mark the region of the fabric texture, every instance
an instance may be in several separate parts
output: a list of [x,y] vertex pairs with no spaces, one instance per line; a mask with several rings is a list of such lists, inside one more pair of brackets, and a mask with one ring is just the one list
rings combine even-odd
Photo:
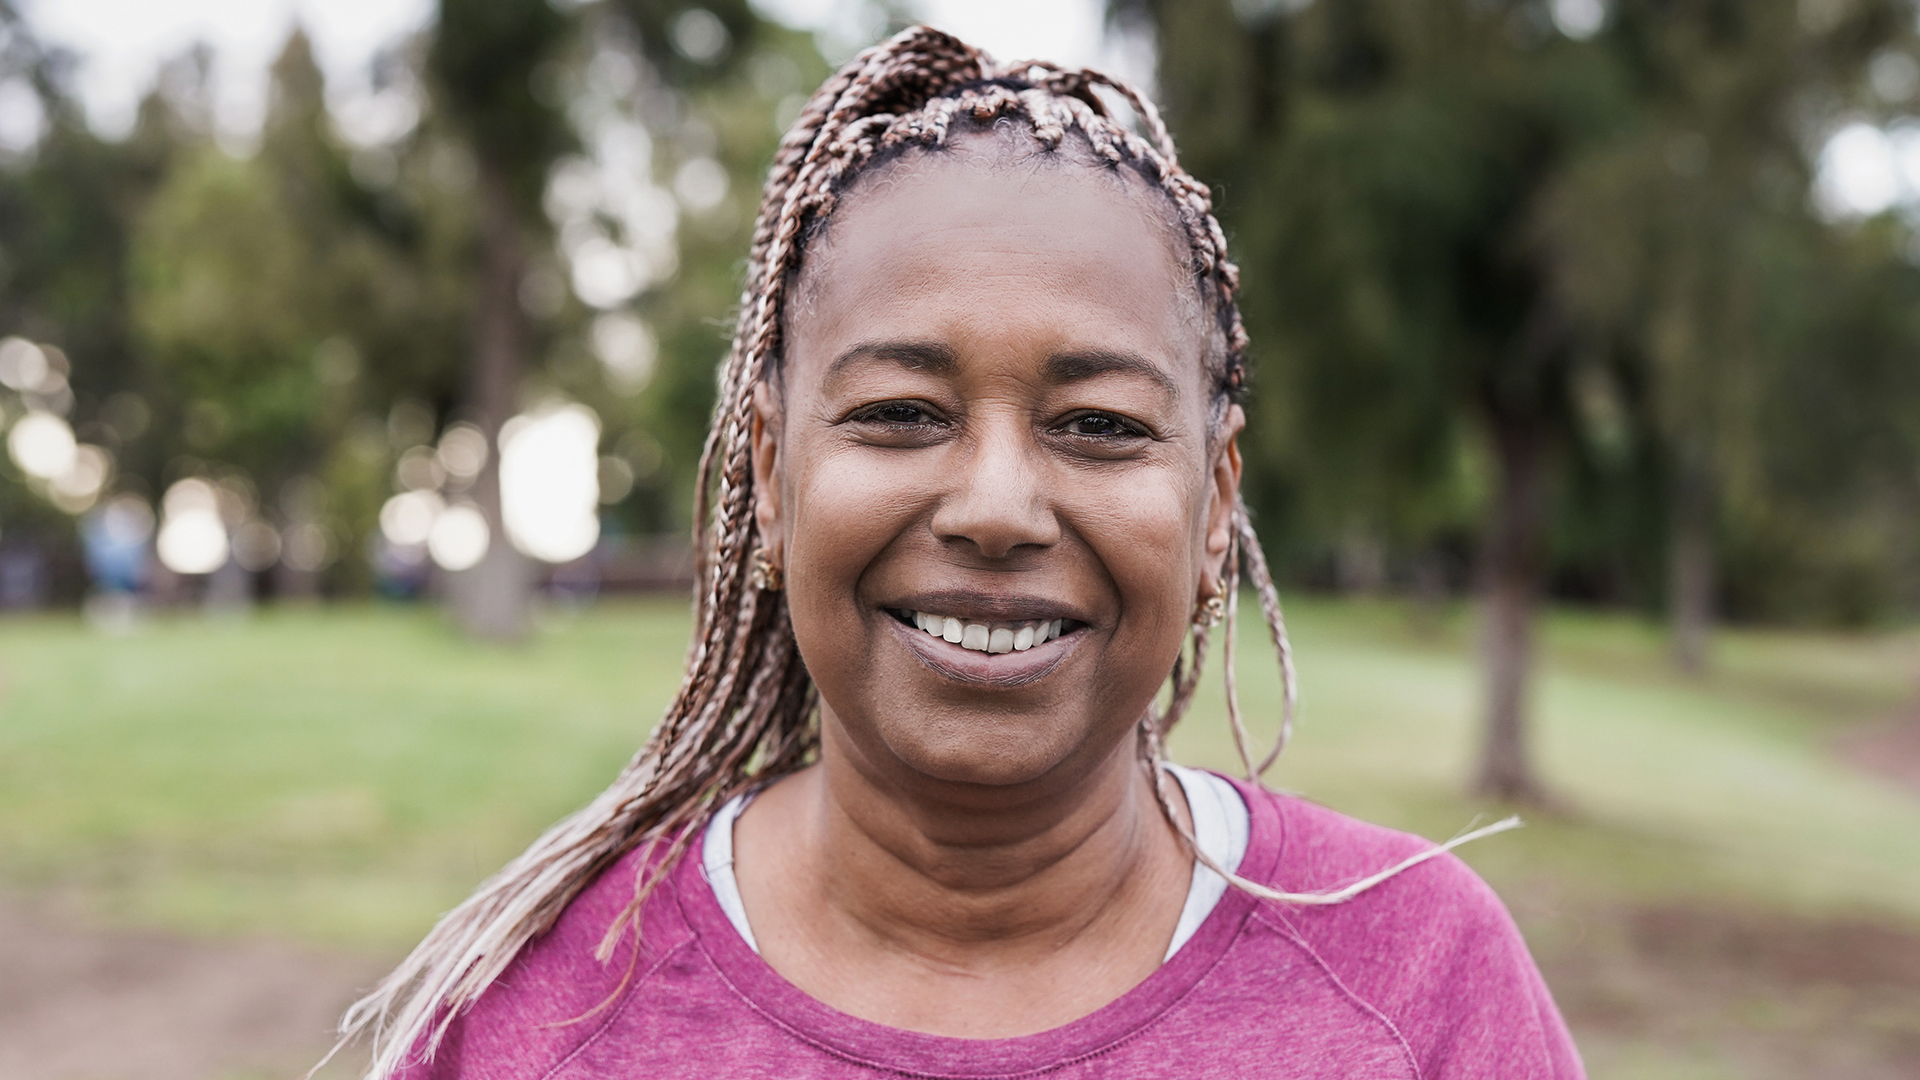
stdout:
[[[1179,781],[1189,809],[1194,838],[1199,851],[1231,873],[1237,873],[1248,849],[1251,817],[1248,807],[1235,788],[1225,778],[1205,771],[1168,763],[1167,770]],[[1164,959],[1171,959],[1195,934],[1228,889],[1228,881],[1218,873],[1196,860],[1188,894]]]
[[[1166,770],[1178,780],[1189,808],[1195,842],[1202,853],[1230,872],[1236,872],[1247,848],[1250,817],[1246,805],[1229,782],[1215,774],[1169,763]],[[756,792],[750,791],[732,797],[715,812],[704,829],[700,848],[702,868],[722,911],[750,949],[760,952],[747,917],[734,870],[733,826]],[[1225,878],[1196,860],[1188,894],[1164,958],[1169,959],[1192,937],[1228,887]]]
[[[1050,1031],[1008,1039],[967,1040],[897,1030],[849,1016],[809,997],[772,970],[740,937],[703,877],[700,858],[685,858],[644,906],[640,940],[628,933],[605,966],[591,958],[597,942],[634,894],[639,854],[616,864],[576,898],[551,930],[528,945],[499,980],[454,1022],[434,1058],[403,1071],[404,1079],[566,1080],[609,1077],[1053,1078],[1270,1077],[1303,1080],[1366,1078],[1573,1080],[1584,1074],[1566,1029],[1515,927],[1492,890],[1451,854],[1429,860],[1340,905],[1287,907],[1228,890],[1186,946],[1133,989],[1092,1014]],[[1291,893],[1336,888],[1432,846],[1424,840],[1356,821],[1319,806],[1234,781],[1250,813],[1250,837],[1240,874]]]

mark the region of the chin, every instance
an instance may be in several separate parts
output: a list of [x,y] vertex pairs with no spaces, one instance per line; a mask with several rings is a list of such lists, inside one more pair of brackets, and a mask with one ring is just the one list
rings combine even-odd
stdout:
[[1040,779],[1089,746],[1089,731],[1042,730],[1042,726],[1001,712],[985,711],[971,716],[963,713],[902,730],[883,723],[876,732],[889,755],[912,773],[941,783],[994,788],[1014,787]]

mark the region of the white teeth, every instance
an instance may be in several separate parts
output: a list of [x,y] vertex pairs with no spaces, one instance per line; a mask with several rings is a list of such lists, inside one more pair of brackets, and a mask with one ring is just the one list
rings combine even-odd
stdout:
[[1063,620],[1057,619],[1008,625],[992,626],[988,624],[964,622],[956,618],[915,611],[911,613],[913,624],[924,632],[969,650],[997,654],[1025,651],[1060,636]]

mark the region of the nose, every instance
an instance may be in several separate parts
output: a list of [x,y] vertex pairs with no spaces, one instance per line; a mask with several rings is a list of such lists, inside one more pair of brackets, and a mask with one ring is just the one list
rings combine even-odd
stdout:
[[961,442],[947,490],[934,515],[931,528],[942,543],[970,547],[989,560],[1005,559],[1023,550],[1049,547],[1060,539],[1060,525],[1048,492],[1046,464],[1041,449],[1035,445],[1023,422],[998,423]]

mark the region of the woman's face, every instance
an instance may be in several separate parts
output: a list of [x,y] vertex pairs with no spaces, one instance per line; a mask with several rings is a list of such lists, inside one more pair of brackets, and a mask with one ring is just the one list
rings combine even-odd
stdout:
[[993,139],[974,137],[943,154],[913,156],[865,182],[809,255],[788,316],[782,389],[760,388],[755,455],[760,530],[784,569],[797,644],[821,693],[827,742],[850,753],[862,771],[894,783],[941,781],[1001,786],[1082,772],[1110,758],[1164,683],[1203,590],[1224,562],[1239,461],[1232,447],[1239,409],[1209,431],[1211,389],[1202,369],[1207,327],[1172,233],[1145,182],[1064,162],[1029,168],[1010,161]]

